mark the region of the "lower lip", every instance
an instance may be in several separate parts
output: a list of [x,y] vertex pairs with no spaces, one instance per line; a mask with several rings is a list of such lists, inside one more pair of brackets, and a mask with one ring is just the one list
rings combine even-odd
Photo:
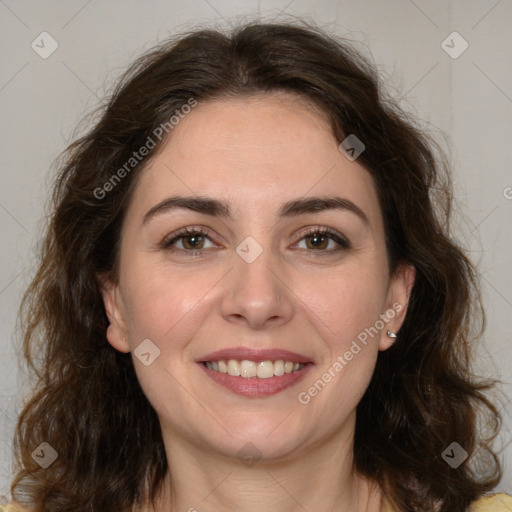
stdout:
[[198,364],[212,380],[224,387],[237,394],[250,397],[262,398],[276,394],[290,387],[300,381],[309,371],[314,364],[308,363],[300,370],[280,376],[276,376],[265,379],[257,378],[249,378],[234,376],[208,369],[202,362]]

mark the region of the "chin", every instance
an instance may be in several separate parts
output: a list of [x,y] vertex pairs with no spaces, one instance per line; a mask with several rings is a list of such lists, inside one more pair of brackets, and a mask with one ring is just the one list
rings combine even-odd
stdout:
[[237,458],[243,462],[247,459],[274,461],[297,455],[305,445],[305,437],[303,432],[289,425],[278,427],[279,423],[283,418],[272,422],[263,420],[258,422],[251,422],[245,425],[238,422],[225,427],[234,434],[231,438],[227,433],[216,440],[210,438],[207,442],[212,449],[229,458]]

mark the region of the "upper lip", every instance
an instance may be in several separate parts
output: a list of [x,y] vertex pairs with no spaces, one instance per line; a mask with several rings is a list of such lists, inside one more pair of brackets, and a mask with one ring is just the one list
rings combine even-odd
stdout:
[[274,361],[278,360],[289,361],[296,363],[307,363],[312,361],[307,357],[297,353],[286,350],[274,348],[272,349],[258,349],[246,347],[238,347],[234,348],[230,348],[217,350],[197,359],[196,361],[200,362],[226,360],[239,360],[262,361]]

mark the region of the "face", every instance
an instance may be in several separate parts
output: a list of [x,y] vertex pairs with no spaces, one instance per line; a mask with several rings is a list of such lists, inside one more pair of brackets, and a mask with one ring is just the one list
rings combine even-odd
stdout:
[[357,161],[349,161],[340,151],[326,120],[300,99],[280,94],[200,103],[175,128],[169,141],[140,177],[123,224],[118,283],[105,284],[104,299],[109,318],[108,341],[118,350],[132,353],[139,382],[159,416],[166,441],[234,457],[249,440],[264,458],[296,456],[334,437],[352,437],[356,407],[369,383],[379,350],[386,350],[392,342],[385,332],[397,332],[403,319],[412,277],[410,269],[402,268],[393,277],[389,274],[382,217],[372,177]]

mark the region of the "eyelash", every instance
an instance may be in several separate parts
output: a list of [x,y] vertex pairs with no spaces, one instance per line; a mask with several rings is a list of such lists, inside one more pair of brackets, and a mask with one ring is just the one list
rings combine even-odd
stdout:
[[172,247],[172,244],[179,240],[188,237],[186,236],[198,235],[203,237],[210,238],[208,234],[204,229],[200,228],[191,227],[189,228],[185,228],[176,233],[172,234],[162,240],[161,247],[172,252],[185,254],[189,256],[193,256],[198,255],[203,252],[203,250],[199,250],[177,249]]
[[316,235],[322,237],[326,237],[333,241],[337,243],[340,247],[336,249],[324,250],[320,250],[316,251],[311,248],[311,252],[315,253],[320,256],[322,252],[323,253],[331,253],[336,252],[341,250],[345,250],[350,248],[350,244],[348,240],[340,234],[333,230],[327,227],[322,227],[319,226],[310,228],[305,232],[300,233],[296,238],[294,243],[297,243],[309,236]]
[[[324,238],[324,236],[337,243],[340,247],[336,249],[322,250],[317,250],[310,249],[310,252],[315,253],[316,256],[322,256],[323,252],[329,254],[351,248],[349,241],[343,236],[329,228],[323,227],[313,227],[302,233],[295,238],[294,245],[309,236],[316,235]],[[185,254],[188,256],[197,256],[203,253],[204,249],[195,250],[185,249],[177,249],[172,246],[174,243],[188,236],[198,235],[209,239],[213,242],[207,232],[202,228],[188,227],[166,237],[161,243],[161,248],[172,252]]]

